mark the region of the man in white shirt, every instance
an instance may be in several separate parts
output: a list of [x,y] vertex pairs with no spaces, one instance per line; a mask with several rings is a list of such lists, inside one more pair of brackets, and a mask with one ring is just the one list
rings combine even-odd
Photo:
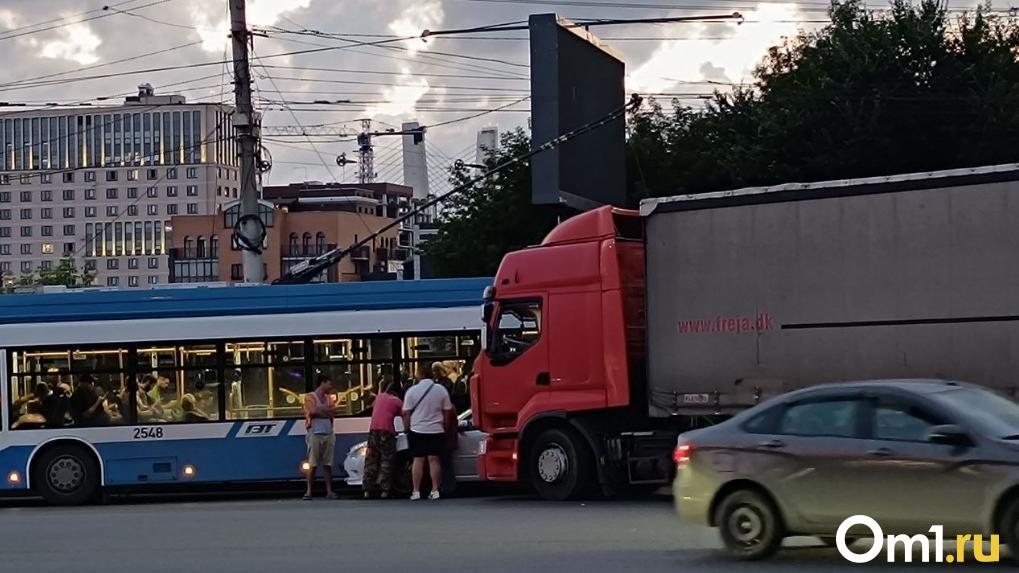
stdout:
[[411,500],[421,499],[420,489],[424,474],[425,462],[429,465],[432,488],[429,499],[439,499],[439,487],[441,483],[441,469],[440,456],[445,447],[446,431],[455,421],[454,409],[447,390],[430,378],[430,367],[426,364],[421,364],[418,369],[419,382],[407,390],[403,404],[404,427],[409,428],[409,445],[413,461],[412,473],[413,489]]

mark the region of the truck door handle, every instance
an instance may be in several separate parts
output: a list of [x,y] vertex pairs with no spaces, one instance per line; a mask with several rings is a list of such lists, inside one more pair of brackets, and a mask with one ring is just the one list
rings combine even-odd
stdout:
[[892,451],[888,448],[880,447],[881,448],[871,449],[866,452],[868,455],[880,457],[887,457],[892,455]]
[[542,372],[537,374],[535,381],[536,385],[548,386],[551,382],[551,377],[549,372]]
[[776,439],[769,440],[763,441],[758,444],[760,447],[772,449],[780,449],[786,446],[783,441]]

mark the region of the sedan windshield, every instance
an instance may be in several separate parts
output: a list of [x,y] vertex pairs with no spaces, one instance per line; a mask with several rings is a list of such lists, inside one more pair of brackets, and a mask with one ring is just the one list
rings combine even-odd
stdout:
[[1016,439],[1019,434],[1019,405],[1012,401],[991,392],[972,388],[962,388],[954,390],[939,392],[931,395],[932,398],[965,416],[975,427],[990,436],[1000,438]]

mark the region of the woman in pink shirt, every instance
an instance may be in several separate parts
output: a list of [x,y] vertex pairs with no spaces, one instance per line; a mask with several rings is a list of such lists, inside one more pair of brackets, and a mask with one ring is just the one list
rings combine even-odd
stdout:
[[397,438],[394,421],[402,412],[402,401],[399,396],[401,386],[396,382],[391,382],[384,392],[378,396],[374,402],[365,461],[362,487],[366,500],[377,494],[384,499],[389,498],[392,492],[394,463],[396,452]]

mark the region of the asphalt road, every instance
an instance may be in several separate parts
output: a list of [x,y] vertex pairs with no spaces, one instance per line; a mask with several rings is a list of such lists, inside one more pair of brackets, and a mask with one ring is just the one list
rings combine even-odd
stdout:
[[31,501],[0,501],[0,571],[41,573],[75,571],[213,572],[228,573],[319,571],[411,571],[415,573],[475,571],[517,573],[522,571],[575,572],[773,572],[908,571],[939,569],[954,571],[1001,570],[1000,566],[873,565],[854,566],[842,560],[834,549],[821,548],[813,539],[796,539],[772,561],[748,564],[730,561],[720,554],[715,531],[679,523],[667,499],[550,503],[523,496],[490,496],[415,502],[396,500],[366,502],[356,499],[300,501],[293,497],[263,496],[234,498],[131,498],[103,506],[53,509]]

